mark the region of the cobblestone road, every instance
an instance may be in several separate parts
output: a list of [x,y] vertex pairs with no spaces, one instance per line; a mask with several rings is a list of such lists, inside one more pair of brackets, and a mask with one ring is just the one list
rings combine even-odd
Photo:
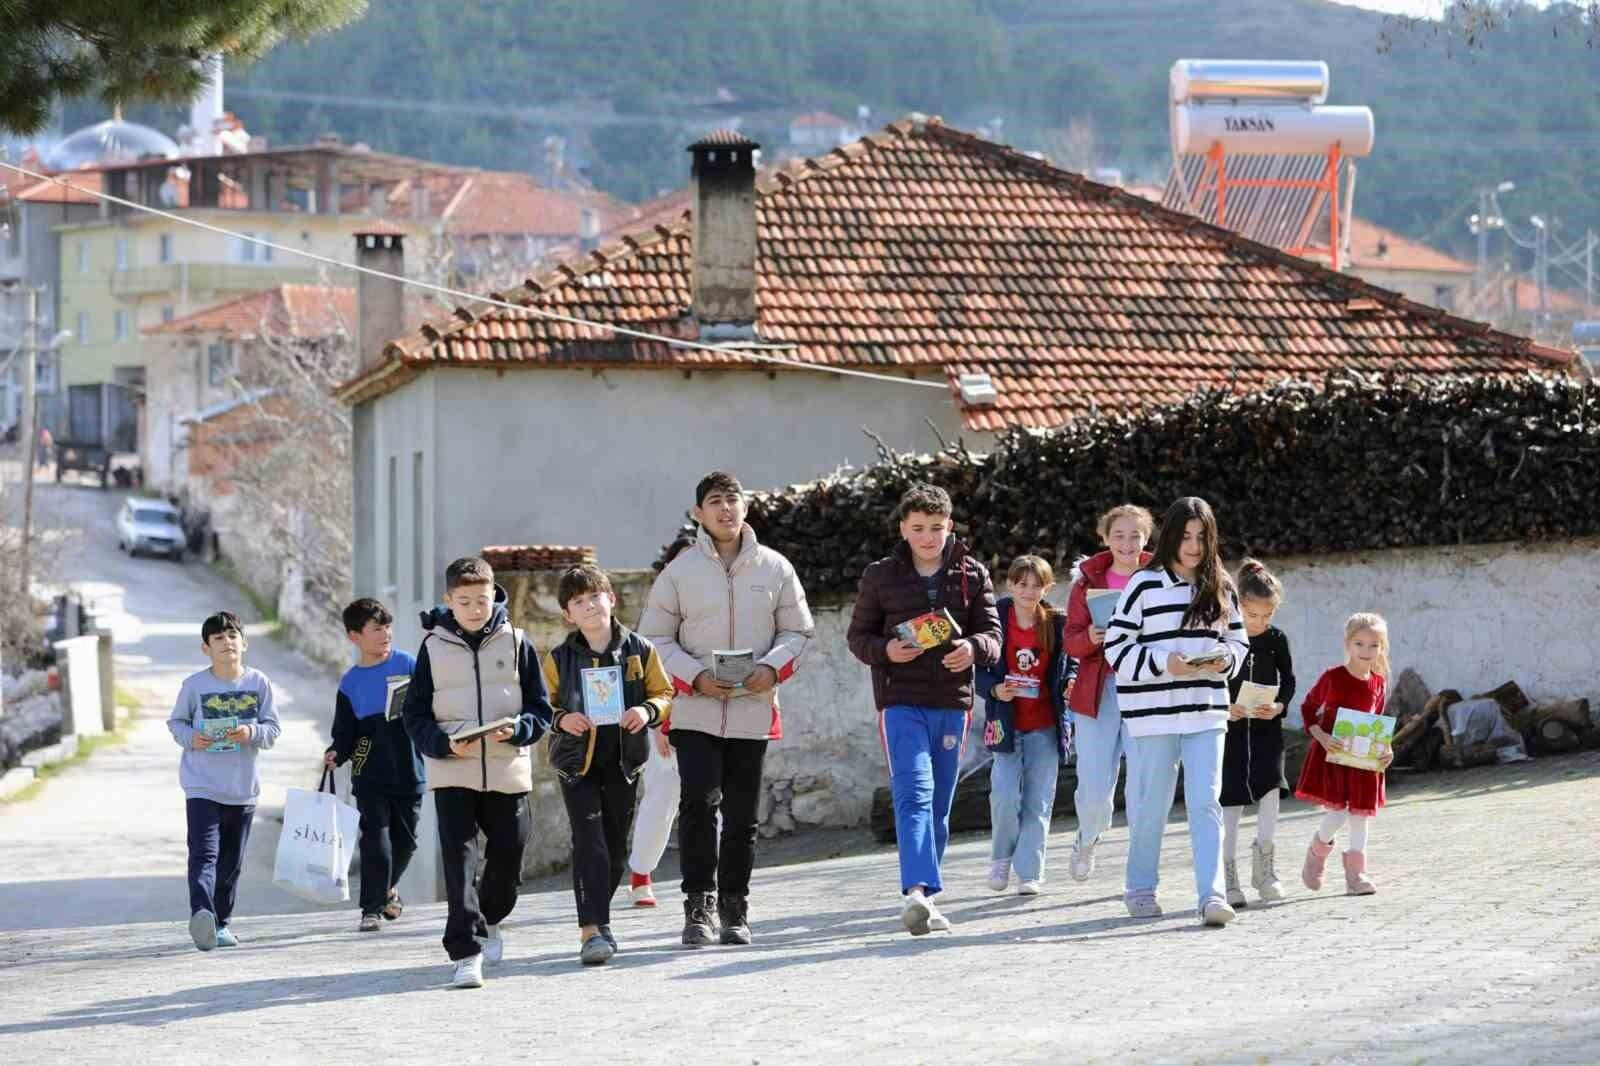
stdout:
[[[1437,777],[1399,786],[1375,827],[1370,856],[1380,895],[1356,900],[1329,886],[1316,896],[1295,885],[1290,900],[1269,908],[1253,905],[1227,930],[1201,930],[1190,917],[1185,837],[1170,826],[1161,893],[1170,915],[1149,923],[1126,919],[1118,895],[1127,834],[1119,823],[1102,846],[1102,869],[1088,885],[1071,884],[1060,868],[1071,823],[1056,826],[1057,873],[1037,900],[991,896],[982,885],[987,840],[970,836],[953,844],[946,906],[954,932],[915,940],[899,931],[893,908],[894,853],[886,848],[757,871],[752,948],[678,949],[676,899],[664,892],[661,912],[626,911],[615,924],[624,950],[608,968],[579,968],[569,893],[559,880],[528,886],[509,925],[507,958],[482,992],[447,991],[439,906],[414,908],[379,935],[357,935],[351,909],[284,915],[241,914],[238,951],[194,953],[180,921],[126,922],[109,906],[100,925],[0,932],[0,1062],[518,1062],[735,1063],[1218,1062],[1591,1063],[1600,1058],[1600,919],[1595,916],[1600,757],[1592,754]],[[1290,804],[1281,827],[1284,874],[1294,873],[1316,812]],[[105,840],[111,852],[141,844]]]

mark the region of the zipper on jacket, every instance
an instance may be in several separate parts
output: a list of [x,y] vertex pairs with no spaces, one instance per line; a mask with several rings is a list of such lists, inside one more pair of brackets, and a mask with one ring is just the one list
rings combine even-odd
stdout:
[[[728,647],[730,651],[736,648],[735,637],[735,604],[733,571],[731,567],[725,566],[725,570],[727,581],[727,592],[729,623],[729,640]],[[722,702],[721,736],[726,738],[728,734],[729,699],[725,698]]]
[[[472,647],[478,725],[483,726],[482,687],[479,660],[479,647]],[[486,746],[489,738],[480,738],[480,765],[482,781],[482,791],[487,791],[487,765]]]

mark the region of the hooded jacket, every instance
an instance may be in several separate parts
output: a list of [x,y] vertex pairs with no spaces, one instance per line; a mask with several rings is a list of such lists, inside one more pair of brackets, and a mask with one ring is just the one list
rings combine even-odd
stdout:
[[[406,730],[426,763],[427,789],[464,788],[476,791],[521,794],[532,790],[531,746],[548,730],[553,713],[535,649],[524,633],[509,624],[505,590],[496,584],[494,609],[488,622],[478,633],[466,633],[446,606],[422,613],[423,637],[403,711]],[[450,749],[451,734],[507,716],[518,719],[507,742],[483,740],[475,756],[457,758]]]
[[[638,632],[656,647],[675,688],[670,728],[701,732],[724,738],[777,740],[782,734],[778,687],[792,677],[813,636],[814,626],[804,592],[793,567],[783,555],[759,544],[751,527],[742,527],[740,552],[731,565],[725,567],[709,534],[702,527],[694,544],[681,552],[660,572],[651,588]],[[752,650],[757,664],[772,668],[780,684],[762,694],[737,694],[725,700],[697,694],[693,686],[697,675],[713,666],[713,651]]]
[[643,707],[648,715],[647,727],[661,726],[671,712],[673,688],[657,652],[649,642],[613,619],[611,639],[605,652],[596,653],[581,632],[574,629],[565,640],[543,658],[543,675],[555,708],[548,753],[552,766],[567,783],[587,775],[592,767],[599,730],[608,729],[617,732],[624,779],[632,782],[648,759],[650,742],[647,731],[628,733],[615,724],[591,728],[576,736],[559,728],[564,716],[584,710],[582,670],[610,666],[622,666],[624,708]]
[[[1066,651],[1078,662],[1076,677],[1071,689],[1069,701],[1071,712],[1090,718],[1097,718],[1102,689],[1105,684],[1115,684],[1115,675],[1104,657],[1103,644],[1095,644],[1088,635],[1094,621],[1087,605],[1087,590],[1110,588],[1106,577],[1113,564],[1113,554],[1108,550],[1078,561],[1075,565],[1072,584],[1069,591],[1064,631]],[[1150,552],[1140,552],[1140,568],[1147,566],[1152,558]]]
[[[985,701],[985,723],[984,742],[987,751],[1003,754],[1015,751],[1015,710],[1013,702],[994,699],[990,693],[1005,681],[1008,645],[1013,623],[1014,603],[1010,596],[998,600],[997,607],[1002,637],[1002,656],[993,664],[979,667],[976,672],[979,696]],[[1075,674],[1076,666],[1063,644],[1064,615],[1052,611],[1049,623],[1054,631],[1052,660],[1046,665],[1042,694],[1048,696],[1055,714],[1055,728],[1061,762],[1066,763],[1071,733],[1066,726],[1066,691]]]
[[897,705],[971,711],[973,690],[973,669],[954,673],[941,664],[945,652],[935,648],[906,663],[892,663],[887,656],[887,643],[895,634],[895,626],[932,610],[947,609],[961,629],[960,637],[972,643],[977,667],[998,663],[1001,653],[1000,627],[992,584],[987,569],[953,538],[946,545],[941,579],[932,607],[922,578],[915,568],[909,545],[902,540],[891,555],[868,566],[862,574],[848,632],[850,652],[871,667],[875,702],[878,710]]

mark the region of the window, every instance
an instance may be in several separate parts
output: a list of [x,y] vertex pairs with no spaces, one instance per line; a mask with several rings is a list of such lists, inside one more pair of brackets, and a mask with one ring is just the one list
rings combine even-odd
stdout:
[[226,386],[233,371],[233,354],[230,345],[224,342],[214,342],[207,346],[207,379],[210,386],[219,388]]
[[159,261],[162,263],[169,263],[173,261],[173,243],[174,237],[170,234],[161,234],[159,238]]
[[387,556],[386,560],[387,586],[389,590],[398,590],[398,513],[397,494],[398,488],[397,457],[392,455],[388,458],[386,514],[387,520]]
[[413,601],[420,603],[424,601],[423,518],[423,480],[424,470],[423,453],[417,450],[413,455],[412,514],[411,516],[413,569]]
[[259,245],[257,249],[259,260],[266,263],[273,263],[273,257],[274,249],[266,245]]
[[115,269],[120,270],[126,270],[129,266],[129,249],[127,237],[117,237],[115,241]]
[[88,273],[88,243],[87,239],[80,239],[76,244],[76,268],[79,273]]
[[263,239],[259,233],[246,232],[229,238],[229,257],[231,261],[242,263],[269,263],[273,261],[273,249],[257,243],[256,240]]
[[119,342],[128,341],[130,333],[129,311],[123,309],[119,309],[114,312],[114,331],[115,339]]
[[57,375],[57,358],[54,351],[42,351],[37,355],[36,370],[36,388],[39,393],[46,394],[52,394],[56,391]]
[[163,323],[171,322],[175,317],[175,309],[170,305],[164,305],[161,309],[161,318]]
[[76,333],[80,346],[90,344],[90,321],[88,312],[79,310],[77,314],[76,325]]

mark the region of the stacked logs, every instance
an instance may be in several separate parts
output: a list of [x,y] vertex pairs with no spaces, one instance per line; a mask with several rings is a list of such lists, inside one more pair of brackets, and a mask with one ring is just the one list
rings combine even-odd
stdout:
[[1342,371],[1322,383],[1288,382],[1250,394],[1204,391],[1175,406],[1080,418],[1057,430],[1012,430],[985,456],[957,444],[934,455],[896,454],[881,446],[876,465],[753,496],[748,520],[762,540],[790,557],[812,594],[850,594],[865,564],[889,552],[898,536],[889,517],[900,494],[914,481],[930,481],[949,489],[957,505],[956,528],[968,545],[993,567],[1023,552],[1042,554],[1059,566],[1095,549],[1094,518],[1112,505],[1131,500],[1159,512],[1178,495],[1203,495],[1217,509],[1228,557],[1527,540],[1600,534],[1600,494],[1592,490],[1600,459],[1600,384],[1543,376],[1451,378],[1359,375]]

